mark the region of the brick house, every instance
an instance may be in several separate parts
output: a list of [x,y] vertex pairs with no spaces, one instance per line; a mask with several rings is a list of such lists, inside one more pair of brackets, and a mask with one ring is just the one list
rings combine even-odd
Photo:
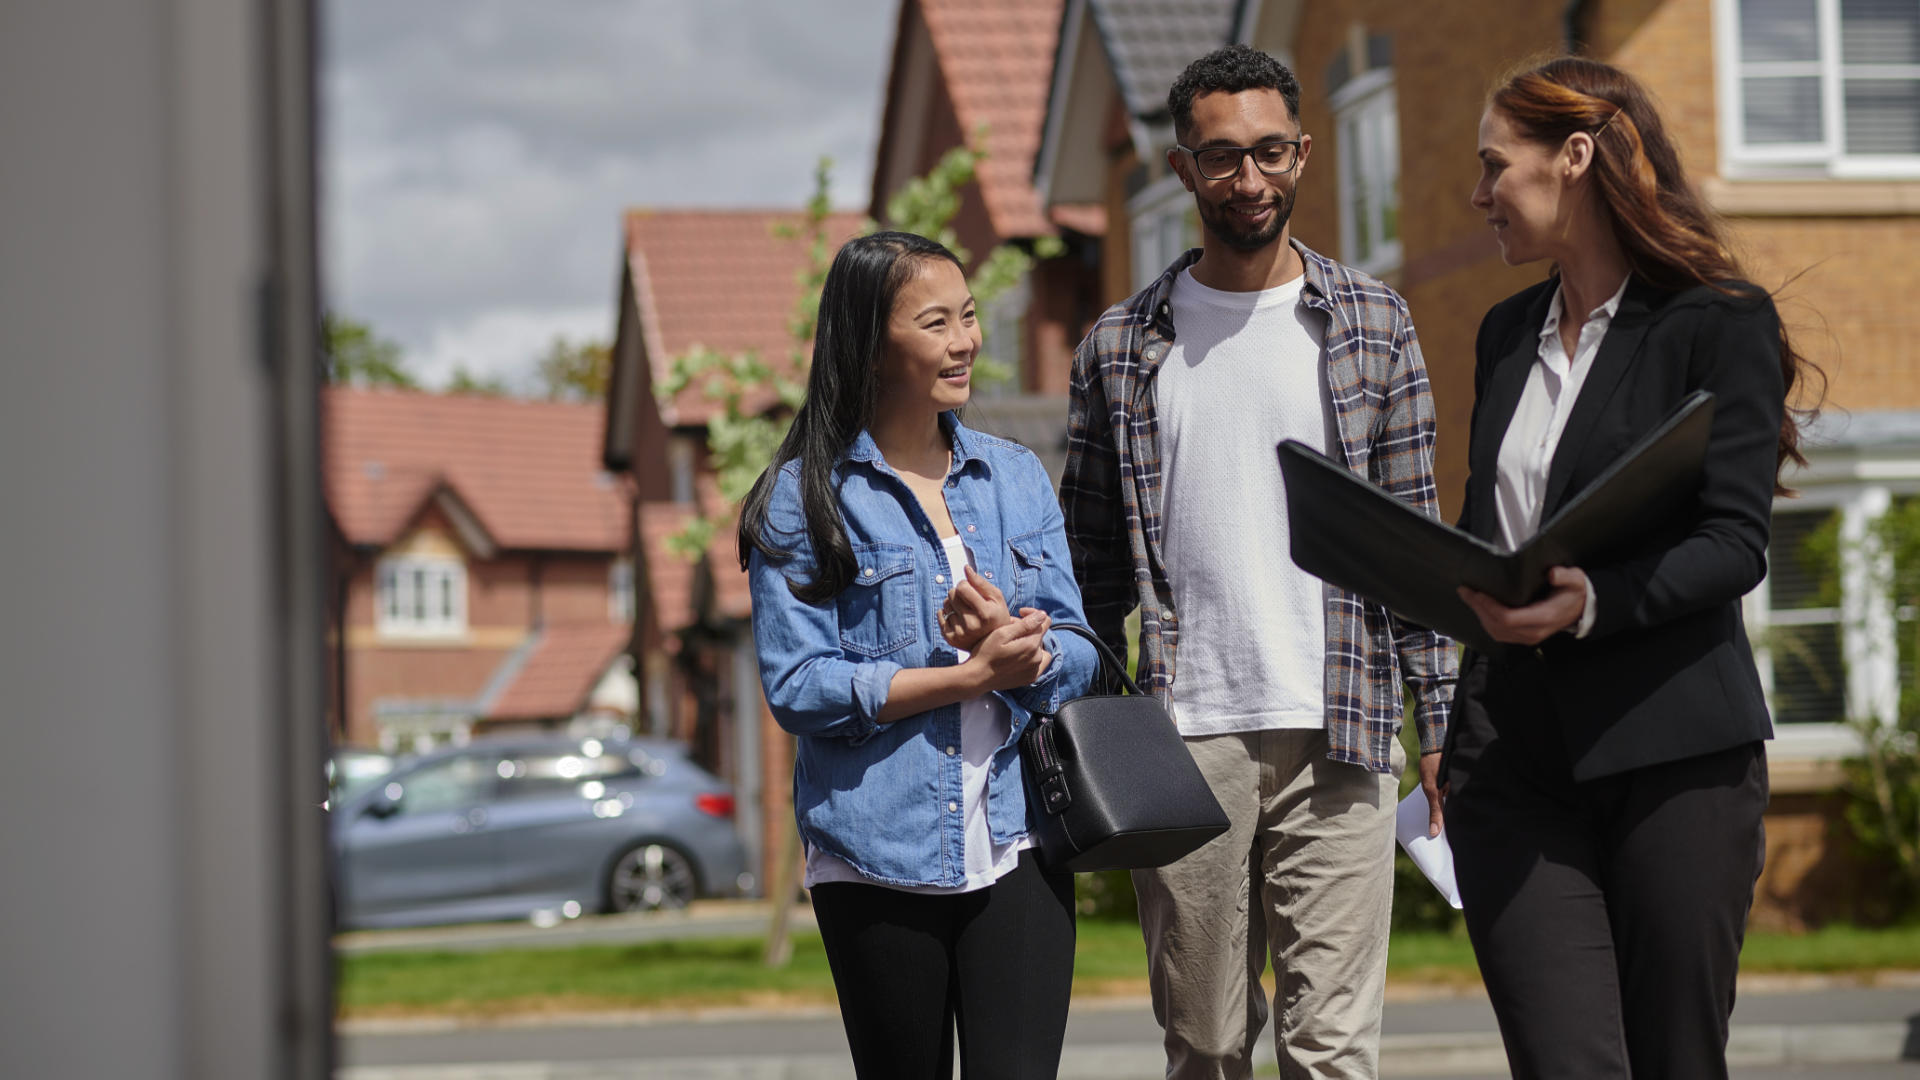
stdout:
[[[1464,478],[1475,330],[1490,304],[1540,278],[1541,266],[1508,268],[1468,196],[1478,174],[1474,151],[1485,91],[1502,71],[1526,58],[1576,47],[1633,71],[1657,95],[1691,173],[1730,223],[1756,280],[1780,291],[1781,312],[1830,379],[1827,413],[1816,427],[1810,467],[1789,480],[1802,494],[1776,503],[1771,577],[1747,599],[1747,615],[1776,717],[1767,873],[1760,883],[1756,920],[1791,926],[1846,911],[1851,878],[1837,821],[1839,760],[1858,746],[1845,717],[1890,712],[1900,689],[1899,659],[1874,644],[1891,639],[1896,616],[1865,587],[1870,568],[1848,553],[1839,565],[1807,566],[1804,540],[1830,521],[1852,535],[1891,501],[1920,495],[1920,316],[1908,297],[1919,278],[1910,255],[1920,240],[1920,11],[1811,0],[1795,10],[1746,0],[1505,0],[1449,10],[1380,0],[1222,0],[1213,4],[1068,0],[1035,179],[1044,204],[1103,201],[1109,213],[1102,282],[1109,300],[1131,293],[1199,238],[1190,199],[1163,161],[1173,139],[1163,95],[1183,63],[1217,45],[1241,40],[1283,58],[1302,79],[1301,126],[1315,138],[1293,214],[1294,234],[1315,249],[1380,275],[1405,295],[1418,325],[1441,419],[1438,469],[1445,513],[1456,513]],[[1823,574],[1845,585],[1837,606],[1814,586]]]
[[475,396],[333,387],[322,398],[325,499],[332,528],[335,591],[329,602],[329,660],[333,734],[338,743],[405,751],[513,728],[630,729],[638,706],[638,685],[625,655],[633,638],[632,497],[617,479],[597,466],[603,413],[594,406]]
[[1042,456],[1056,478],[1064,461],[1065,396],[1074,348],[1103,308],[1098,268],[1106,215],[1097,203],[1060,202],[1043,208],[1032,183],[1032,166],[1039,146],[1062,0],[901,0],[867,212],[884,223],[888,200],[908,181],[929,171],[943,154],[985,130],[985,156],[953,222],[956,238],[976,261],[1001,243],[1031,251],[1038,237],[1058,237],[1066,253],[1039,262],[1018,285],[981,306],[986,355],[1016,369],[1010,384],[980,387],[968,411],[969,422],[1025,443]]

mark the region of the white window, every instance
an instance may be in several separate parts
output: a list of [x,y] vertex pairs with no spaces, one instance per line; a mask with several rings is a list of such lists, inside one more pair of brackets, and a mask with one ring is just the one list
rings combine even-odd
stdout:
[[1152,283],[1184,252],[1200,244],[1200,228],[1193,195],[1186,190],[1178,174],[1170,173],[1143,188],[1129,200],[1133,288],[1139,290]]
[[1332,95],[1338,153],[1338,190],[1343,260],[1369,273],[1378,274],[1397,268],[1403,259],[1398,223],[1400,207],[1399,178],[1399,133],[1392,69],[1379,67],[1350,80]]
[[622,557],[610,563],[608,583],[609,619],[615,622],[632,622],[635,617],[635,586],[633,561]]
[[1777,724],[1840,722],[1846,717],[1847,705],[1841,586],[1840,509],[1784,504],[1774,510],[1768,556],[1768,576],[1763,585],[1764,632],[1756,635],[1771,711]]
[[1716,32],[1723,155],[1730,175],[1920,176],[1920,0],[1716,0]]
[[1772,519],[1767,580],[1747,598],[1747,623],[1783,752],[1797,756],[1842,757],[1857,750],[1857,742],[1843,724],[1872,716],[1890,720],[1898,706],[1902,669],[1911,669],[1912,611],[1893,611],[1888,592],[1888,559],[1871,539],[1875,522],[1894,504],[1894,495],[1883,485],[1844,485],[1806,487],[1799,499],[1776,501]]
[[383,636],[450,636],[463,634],[466,629],[466,574],[464,565],[455,558],[407,555],[385,558],[378,564],[376,598],[377,607],[376,626]]

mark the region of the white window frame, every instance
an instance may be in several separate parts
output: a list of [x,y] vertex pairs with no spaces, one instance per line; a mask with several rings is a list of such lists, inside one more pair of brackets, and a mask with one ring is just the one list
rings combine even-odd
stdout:
[[[384,557],[375,567],[375,611],[377,633],[386,638],[455,638],[464,636],[467,630],[467,576],[465,564],[455,557],[406,554]],[[413,613],[416,583],[426,581],[430,596],[444,588],[449,604],[428,604],[424,618]]]
[[[1814,0],[1819,47],[1817,60],[1744,63],[1740,53],[1740,0],[1713,0],[1714,34],[1722,174],[1731,178],[1763,176],[1821,176],[1850,179],[1920,178],[1920,155],[1847,154],[1844,141],[1844,76],[1879,78],[1920,78],[1920,64],[1892,65],[1843,65],[1840,54],[1841,36],[1840,0]],[[1819,77],[1823,139],[1818,142],[1750,146],[1745,142],[1743,78],[1744,77]]]
[[608,608],[609,620],[616,623],[631,623],[636,617],[637,603],[633,559],[621,557],[610,561],[608,575]]
[[[1375,68],[1353,78],[1332,95],[1328,103],[1334,111],[1339,174],[1337,185],[1342,256],[1347,263],[1376,276],[1399,268],[1403,261],[1403,246],[1399,235],[1363,253],[1361,247],[1363,235],[1382,236],[1386,230],[1386,207],[1391,203],[1397,216],[1401,203],[1399,179],[1400,150],[1394,74],[1391,68]],[[1370,197],[1364,201],[1368,220],[1361,222],[1362,202],[1355,193],[1364,188]],[[1379,136],[1372,141],[1365,137],[1370,130]]]
[[1834,510],[1840,513],[1841,600],[1839,608],[1775,612],[1770,609],[1768,580],[1746,597],[1744,612],[1762,682],[1770,703],[1774,694],[1773,665],[1765,631],[1772,625],[1836,624],[1839,630],[1845,682],[1845,715],[1828,722],[1776,724],[1777,756],[1790,759],[1839,759],[1859,752],[1859,739],[1846,720],[1873,716],[1890,721],[1897,711],[1899,696],[1897,657],[1891,649],[1895,641],[1895,615],[1885,597],[1872,587],[1874,580],[1884,580],[1884,569],[1870,566],[1859,543],[1874,519],[1890,508],[1894,494],[1908,494],[1906,484],[1898,492],[1884,483],[1809,485],[1793,500],[1777,500],[1780,512]]
[[1128,202],[1131,242],[1133,288],[1138,291],[1153,283],[1181,254],[1200,243],[1194,196],[1186,188],[1178,173],[1170,173],[1138,191]]

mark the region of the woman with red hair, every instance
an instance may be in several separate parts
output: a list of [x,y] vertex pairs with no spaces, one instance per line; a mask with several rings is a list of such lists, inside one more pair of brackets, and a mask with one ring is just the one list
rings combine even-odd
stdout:
[[1785,403],[1809,365],[1794,349],[1766,291],[1746,282],[1719,223],[1689,183],[1648,92],[1623,71],[1592,60],[1562,57],[1510,76],[1492,92],[1479,129],[1480,179],[1473,193],[1509,264],[1549,263],[1547,279],[1498,304],[1485,316],[1476,345],[1475,400],[1462,528],[1513,548],[1695,390],[1712,392],[1716,404],[1700,490],[1687,511],[1644,522],[1632,541],[1583,566],[1554,568],[1546,597],[1518,609],[1462,589],[1498,650],[1466,654],[1442,777],[1466,920],[1516,1077],[1721,1078],[1744,924],[1762,859],[1769,715],[1741,616],[1740,598],[1764,578],[1771,506],[1785,462],[1800,462],[1798,420]]

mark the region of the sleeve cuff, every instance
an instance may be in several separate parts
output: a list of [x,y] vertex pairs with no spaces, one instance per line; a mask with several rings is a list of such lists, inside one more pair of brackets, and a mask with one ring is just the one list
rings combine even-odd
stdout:
[[1597,595],[1591,575],[1585,575],[1586,600],[1584,609],[1573,629],[1573,636],[1577,639],[1585,639],[1593,629],[1597,618]]
[[872,737],[879,730],[878,717],[887,702],[892,678],[902,668],[899,664],[889,661],[878,661],[857,666],[852,687],[857,725],[850,735],[853,741],[857,743]]
[[1444,748],[1448,726],[1450,721],[1451,701],[1430,700],[1416,705],[1415,723],[1422,754],[1438,752]]
[[1019,689],[1014,696],[1027,711],[1051,715],[1059,709],[1058,690],[1064,663],[1060,636],[1050,628],[1043,636],[1043,643],[1050,657],[1049,667],[1032,683]]

